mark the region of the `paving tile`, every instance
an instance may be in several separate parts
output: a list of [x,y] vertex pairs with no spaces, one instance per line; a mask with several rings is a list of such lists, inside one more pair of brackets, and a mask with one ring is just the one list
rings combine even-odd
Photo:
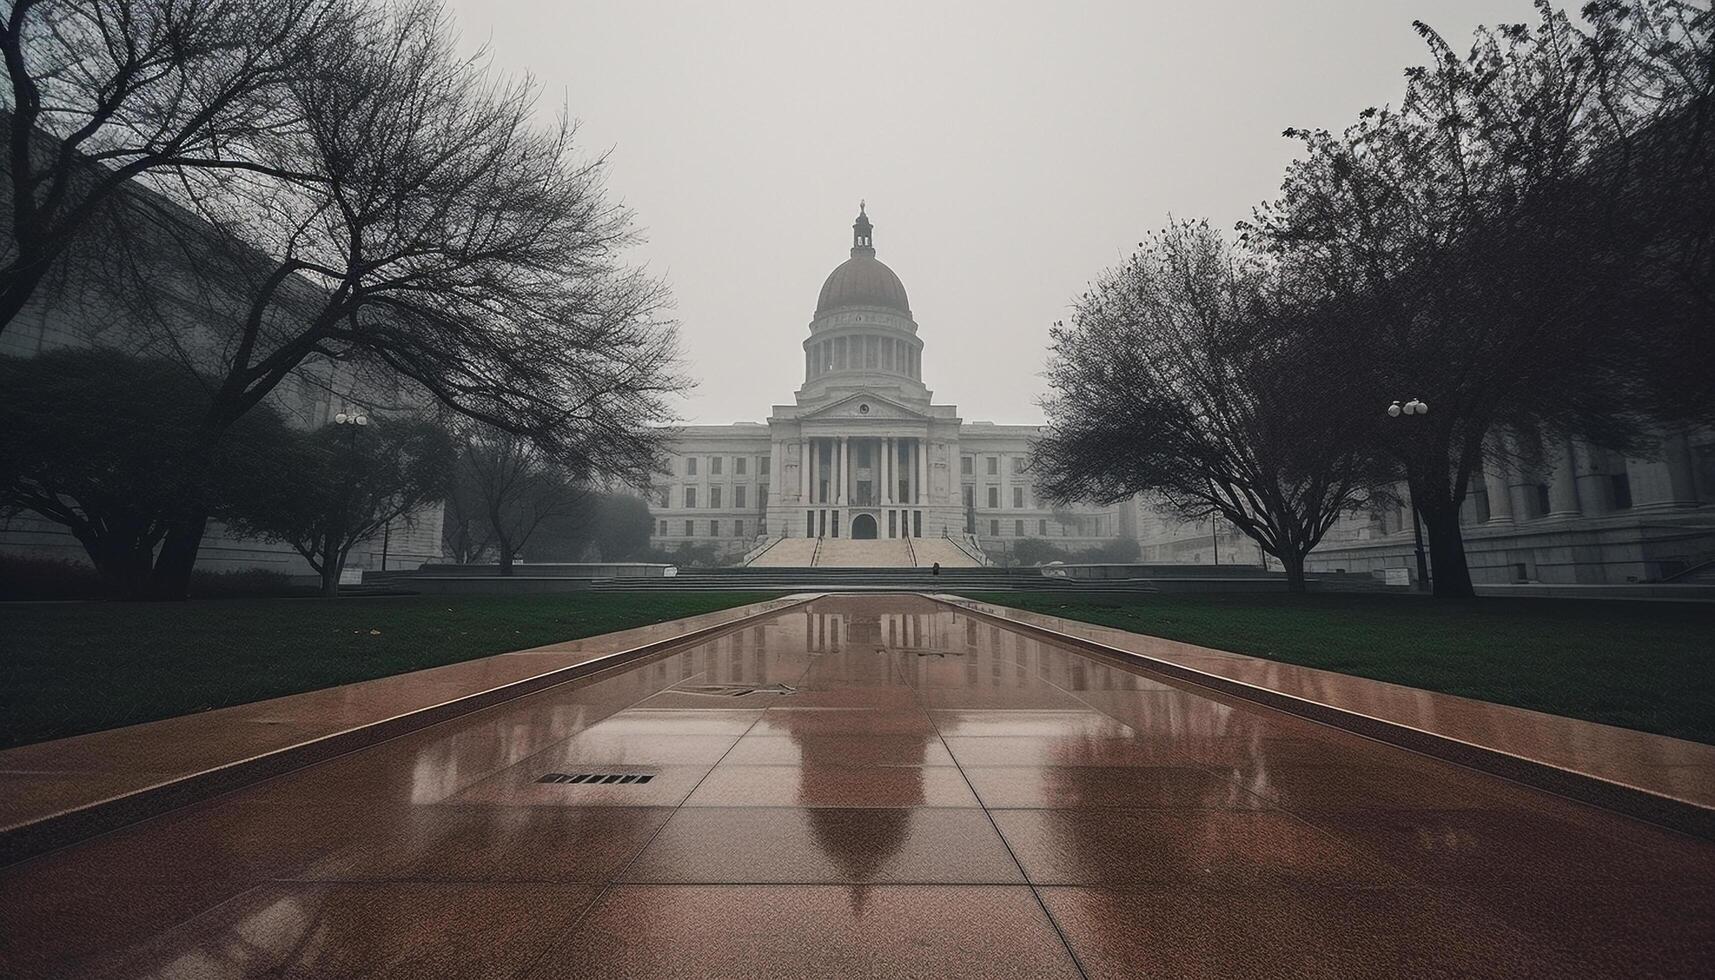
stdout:
[[1078,810],[996,810],[991,815],[1032,883],[1131,888],[1195,881],[1248,885],[1269,882],[1294,882],[1333,887],[1362,887],[1403,884],[1405,879],[1379,861],[1287,814],[1270,811],[1196,810],[1165,811],[1095,808]]
[[1093,711],[1028,710],[934,710],[929,713],[943,737],[966,736],[1043,736],[1124,737],[1134,734],[1133,729],[1111,718]]
[[363,977],[520,977],[537,964],[550,943],[565,934],[600,893],[597,887],[568,885],[374,883],[271,883],[249,891],[144,945],[90,965],[92,974],[119,977],[239,977],[330,978]]
[[1041,888],[1044,901],[1090,978],[1175,977],[1371,977],[1375,978],[1562,977],[1582,975],[1559,950],[1536,944],[1493,918],[1419,889],[1262,886],[1226,889],[1191,883],[1178,887],[1131,891],[1062,887]]
[[752,766],[722,765],[711,771],[686,801],[684,806],[811,807],[978,807],[978,802],[960,771],[954,767]]
[[723,735],[740,736],[750,729],[762,713],[762,709],[733,710],[648,709],[637,708],[618,712],[588,730],[601,735]]
[[358,840],[292,877],[309,881],[395,881],[604,883],[621,870],[666,823],[672,809],[612,806],[584,807],[494,807],[453,805],[414,807],[398,819],[377,821]]
[[848,734],[853,735],[918,735],[927,739],[936,733],[927,715],[918,708],[887,710],[821,708],[775,708],[766,713],[753,730],[753,734],[794,736]]
[[544,762],[561,769],[569,766],[712,765],[721,760],[738,741],[737,737],[729,735],[650,735],[607,733],[591,731],[572,738],[533,757],[532,761]]
[[1268,805],[1242,788],[1233,778],[1201,769],[1166,767],[973,767],[965,772],[985,808],[1038,808],[1061,809],[1092,807],[1258,809]]
[[1078,735],[1059,736],[949,736],[943,741],[959,765],[967,768],[993,766],[1112,767],[1150,767],[1157,766],[1202,767],[1217,765],[1233,766],[1245,757],[1245,745],[1241,740],[1226,739],[1171,740],[1130,737],[1094,737]]
[[913,766],[953,766],[953,758],[940,740],[917,736],[851,735],[805,735],[789,737],[751,734],[742,738],[722,760],[722,765]]
[[532,978],[744,978],[797,976],[919,978],[1076,978],[1078,971],[1027,887],[914,886],[681,886],[641,885],[614,888],[537,966]]
[[622,877],[626,880],[643,881],[743,883],[892,882],[1017,883],[1023,879],[988,818],[975,809],[778,809],[685,808],[676,812],[666,826]]

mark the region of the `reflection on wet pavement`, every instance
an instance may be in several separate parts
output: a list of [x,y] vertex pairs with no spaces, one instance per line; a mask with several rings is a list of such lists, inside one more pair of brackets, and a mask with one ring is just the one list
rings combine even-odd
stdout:
[[[1715,959],[1715,846],[1308,722],[1095,661],[914,596],[829,597],[614,675],[560,686],[0,871],[0,973],[10,976],[755,976],[1614,975],[1707,973]],[[548,773],[649,773],[646,784],[540,782]]]

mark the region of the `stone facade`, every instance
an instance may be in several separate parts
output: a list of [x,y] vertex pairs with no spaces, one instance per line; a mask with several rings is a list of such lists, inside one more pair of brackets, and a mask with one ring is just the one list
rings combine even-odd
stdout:
[[964,421],[954,405],[937,404],[923,380],[924,346],[903,285],[892,270],[875,258],[872,224],[860,207],[849,259],[828,275],[803,344],[804,378],[791,403],[775,405],[765,423],[684,427],[673,444],[670,471],[660,475],[652,490],[657,547],[712,543],[731,560],[777,537],[877,538],[952,537],[975,542],[995,558],[1021,538],[1048,538],[1076,550],[1132,534],[1128,507],[1050,508],[1037,498],[1028,469],[1029,445],[1038,428]]

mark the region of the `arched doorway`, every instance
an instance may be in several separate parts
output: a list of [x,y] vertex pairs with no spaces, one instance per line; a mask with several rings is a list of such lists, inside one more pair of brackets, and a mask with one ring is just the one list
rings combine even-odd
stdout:
[[850,530],[852,540],[859,540],[876,539],[878,535],[878,528],[875,518],[868,514],[860,514],[853,518]]

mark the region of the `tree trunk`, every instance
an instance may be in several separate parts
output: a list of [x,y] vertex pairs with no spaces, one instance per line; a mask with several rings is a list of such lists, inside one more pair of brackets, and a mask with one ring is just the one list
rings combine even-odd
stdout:
[[1464,552],[1457,506],[1442,506],[1426,507],[1420,503],[1419,510],[1427,531],[1432,570],[1433,595],[1437,598],[1473,598],[1475,594]]
[[322,547],[320,566],[321,585],[320,590],[323,597],[332,598],[337,596],[344,562],[344,556],[337,547],[330,544]]
[[514,556],[511,541],[502,535],[499,539],[498,555],[499,573],[502,576],[512,576]]
[[1305,556],[1288,551],[1281,559],[1285,571],[1287,582],[1287,589],[1289,593],[1305,593],[1307,589],[1304,570]]
[[202,538],[206,530],[208,519],[207,510],[199,508],[183,519],[174,523],[163,541],[159,555],[155,561],[149,592],[153,598],[181,601],[189,597],[190,584]]

